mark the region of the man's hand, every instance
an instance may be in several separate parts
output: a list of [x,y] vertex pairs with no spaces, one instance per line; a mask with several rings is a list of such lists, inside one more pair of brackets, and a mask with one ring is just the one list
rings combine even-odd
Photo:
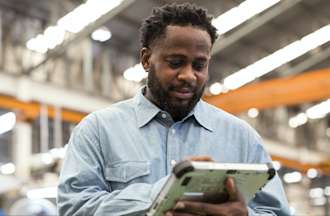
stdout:
[[228,201],[221,203],[215,204],[206,202],[186,201],[179,201],[172,210],[167,212],[165,216],[188,216],[203,215],[226,216],[243,216],[248,215],[248,211],[244,199],[235,186],[233,178],[228,177],[226,181],[226,186],[229,197]]

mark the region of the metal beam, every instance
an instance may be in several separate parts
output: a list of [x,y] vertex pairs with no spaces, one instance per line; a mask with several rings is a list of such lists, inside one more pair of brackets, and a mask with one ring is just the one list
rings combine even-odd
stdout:
[[222,94],[215,96],[205,96],[204,99],[209,103],[235,114],[248,110],[250,108],[264,109],[279,106],[285,106],[321,100],[330,98],[330,68],[309,72],[298,75],[250,84],[224,94]]
[[289,145],[289,144],[267,139],[263,139],[266,150],[270,153],[273,160],[280,161],[283,166],[290,168],[296,169],[304,173],[305,173],[311,168],[316,168],[322,169],[324,174],[330,174],[330,169],[329,171],[330,166],[325,167],[324,165],[325,161],[330,161],[329,155],[325,153],[304,148],[294,147]]
[[268,22],[286,11],[301,2],[303,0],[284,0],[286,1],[282,1],[277,5],[272,8],[271,8],[266,12],[253,19],[246,24],[239,28],[231,34],[218,39],[213,46],[212,53],[213,55],[231,45],[239,40],[256,29],[260,27]]
[[77,42],[91,34],[93,31],[105,24],[108,20],[112,18],[118,14],[123,10],[133,3],[136,0],[124,0],[120,5],[102,16],[94,22],[89,25],[83,29],[83,30],[78,33],[74,34],[70,38],[66,40],[60,45],[56,47],[52,50],[48,52],[43,60],[39,63],[31,67],[24,71],[23,72],[24,75],[28,75],[32,73],[35,70],[39,68],[51,59],[59,57],[69,46],[76,42]]
[[[0,95],[0,106],[1,108],[15,111],[18,116],[18,119],[23,120],[33,120],[39,116],[40,114],[41,109],[41,105],[39,103],[33,102],[27,102],[21,101],[11,97],[7,96]],[[61,119],[64,121],[70,122],[77,123],[87,114],[85,113],[78,112],[76,111],[72,111],[65,109],[64,108],[61,112]],[[54,107],[52,107],[48,106],[47,111],[48,117],[52,119],[54,119],[56,115],[56,112]]]
[[330,159],[330,156],[327,154],[322,152],[316,151],[310,150],[312,149],[303,148],[295,146],[290,146],[290,144],[276,141],[267,139],[263,139],[265,148],[270,154],[275,156],[282,157],[293,160],[308,164],[317,164],[323,161],[328,160]]
[[112,103],[112,100],[106,99],[102,97],[94,96],[88,94],[84,94],[80,91],[76,90],[68,89],[51,84],[36,82],[24,77],[16,78],[18,77],[10,76],[0,72],[0,94],[11,96],[20,100],[29,102],[30,101],[36,101],[39,103],[45,104],[53,106],[61,107],[72,110],[76,110],[80,112],[87,113],[100,109],[104,108],[108,106]]

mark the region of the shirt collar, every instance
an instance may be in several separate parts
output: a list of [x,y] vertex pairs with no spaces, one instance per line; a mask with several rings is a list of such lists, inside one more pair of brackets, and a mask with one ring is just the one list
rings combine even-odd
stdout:
[[[161,110],[143,95],[143,91],[145,87],[141,87],[138,91],[134,98],[137,104],[136,109],[137,118],[137,122],[139,127],[143,127],[144,126],[152,120]],[[194,109],[182,120],[184,121],[189,118],[193,116],[198,123],[203,127],[212,132],[214,127],[211,120],[212,118],[208,116],[208,113],[206,108],[207,104],[202,99],[195,105]]]
[[134,98],[134,101],[135,99],[137,105],[135,109],[136,110],[137,118],[137,122],[139,127],[142,127],[152,120],[160,111],[160,109],[146,98],[143,94],[143,91],[144,87],[143,87],[141,88],[140,88]]
[[196,120],[201,126],[210,131],[212,131],[214,130],[214,126],[211,115],[210,117],[209,114],[207,107],[207,103],[200,99],[198,103],[197,103],[192,111],[187,117],[191,116],[193,115]]

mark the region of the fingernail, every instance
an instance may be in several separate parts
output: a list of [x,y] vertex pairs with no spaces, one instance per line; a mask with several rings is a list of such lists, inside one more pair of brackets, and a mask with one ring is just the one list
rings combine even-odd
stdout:
[[175,206],[174,208],[175,210],[184,209],[185,208],[185,204],[182,202],[178,202]]

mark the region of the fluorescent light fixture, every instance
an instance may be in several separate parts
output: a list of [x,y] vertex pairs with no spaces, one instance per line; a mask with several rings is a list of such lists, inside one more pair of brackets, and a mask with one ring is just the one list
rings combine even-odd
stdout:
[[307,119],[317,119],[325,117],[329,112],[330,114],[330,99],[327,100],[322,102],[307,109],[305,113],[300,113],[297,115],[289,119],[289,126],[293,128],[295,128],[304,124],[309,120]]
[[296,171],[293,172],[284,174],[283,178],[286,183],[296,183],[301,181],[302,179],[302,174],[300,172]]
[[9,112],[0,116],[0,134],[2,134],[13,129],[16,123],[16,116],[14,112]]
[[111,33],[108,28],[104,27],[100,28],[94,31],[91,36],[93,40],[97,41],[104,42],[110,39],[111,37]]
[[86,27],[86,26],[95,21],[103,15],[112,10],[121,4],[124,0],[88,0],[87,2],[80,5],[70,12],[58,20],[56,25],[48,27],[44,32],[31,39],[26,43],[26,47],[29,49],[43,54],[61,44],[64,40],[67,32],[72,33],[77,33]]
[[329,112],[330,114],[330,99],[327,100],[322,102],[306,110],[306,115],[307,113],[308,118],[313,119],[317,119],[325,117]]
[[318,198],[323,197],[324,191],[321,187],[316,187],[318,188],[314,188],[310,189],[309,193],[309,197],[312,198]]
[[9,175],[15,173],[16,168],[14,164],[12,163],[7,163],[5,164],[4,164],[0,166],[0,170],[1,174],[5,175]]
[[[63,159],[65,156],[67,149],[67,145],[63,146],[65,147],[59,148],[54,148],[49,151],[49,152],[51,156],[51,158],[56,159]],[[48,159],[48,161],[49,161],[53,162],[52,161]]]
[[45,164],[48,165],[53,163],[54,161],[54,159],[50,153],[42,153],[41,157],[41,161]]
[[289,119],[289,126],[293,128],[297,128],[297,127],[302,125],[306,123],[308,120],[307,115],[304,113],[299,113],[299,114]]
[[256,118],[259,114],[259,113],[258,109],[254,108],[250,108],[248,111],[248,116],[251,118]]
[[56,198],[57,196],[57,187],[46,187],[42,188],[32,189],[28,190],[26,194],[28,198],[33,199],[51,198]]
[[326,43],[330,40],[330,24],[329,24],[307,35],[301,39],[294,42],[267,56],[244,68],[236,72],[229,76],[224,79],[224,86],[231,90],[236,89],[266,74],[272,71],[278,67],[286,63],[291,61],[313,49]]
[[219,94],[223,91],[223,87],[222,84],[218,83],[220,82],[216,82],[212,84],[209,88],[210,93],[214,95],[218,95]]
[[132,67],[125,70],[123,75],[125,79],[130,81],[139,82],[143,80],[143,79],[147,77],[147,71],[146,73],[141,63],[139,63]]
[[268,0],[264,1],[252,0],[246,0],[237,6],[233,8],[222,14],[213,20],[212,23],[218,30],[218,34],[223,34],[229,31],[248,20],[254,16],[260,13],[281,1],[279,0]]
[[41,53],[45,53],[49,50],[47,49],[52,49],[63,42],[64,41],[65,33],[64,29],[58,26],[49,26],[44,32],[44,34],[40,34],[36,36],[36,37],[29,40],[26,44],[27,48],[34,51]]
[[64,16],[58,20],[57,24],[63,28],[67,31],[72,33],[76,33],[80,31],[89,24],[93,22],[109,11],[113,9],[121,4],[123,0],[88,0],[87,2],[80,5],[72,11]]

